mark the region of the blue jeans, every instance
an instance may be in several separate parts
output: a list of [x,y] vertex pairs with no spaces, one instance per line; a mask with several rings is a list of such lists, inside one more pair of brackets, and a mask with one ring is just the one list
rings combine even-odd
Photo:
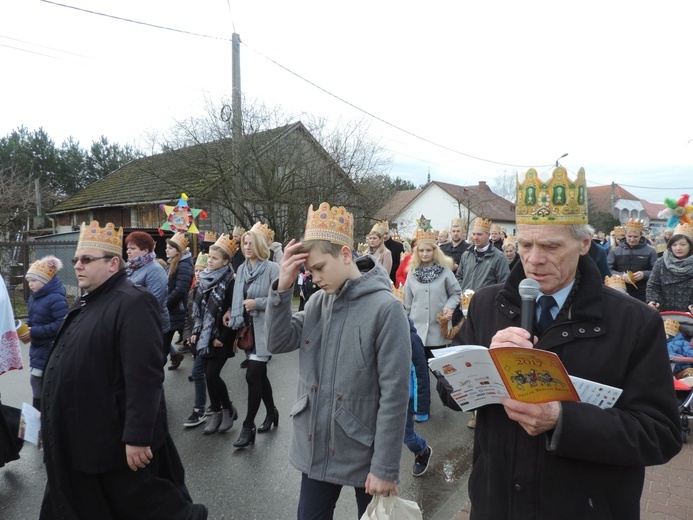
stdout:
[[206,405],[206,396],[207,392],[206,387],[205,372],[205,368],[202,361],[202,357],[199,355],[195,355],[192,370],[192,376],[194,385],[195,395],[194,408],[204,412]]
[[[342,488],[341,485],[330,483],[309,478],[306,474],[302,474],[301,484],[297,517],[298,520],[333,520],[334,510]],[[372,498],[370,495],[366,494],[365,488],[354,488],[357,502],[358,518],[361,518]]]
[[414,419],[415,415],[414,408],[414,400],[410,397],[408,406],[407,417],[405,427],[404,442],[410,451],[416,455],[419,455],[423,454],[427,447],[427,442],[414,431],[414,426],[415,422]]

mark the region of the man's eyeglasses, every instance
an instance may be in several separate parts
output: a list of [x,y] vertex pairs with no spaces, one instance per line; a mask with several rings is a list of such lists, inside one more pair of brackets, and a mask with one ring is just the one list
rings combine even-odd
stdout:
[[79,262],[85,266],[96,260],[105,259],[110,259],[114,257],[106,255],[100,257],[96,257],[85,255],[86,256],[72,258],[72,264],[75,265]]

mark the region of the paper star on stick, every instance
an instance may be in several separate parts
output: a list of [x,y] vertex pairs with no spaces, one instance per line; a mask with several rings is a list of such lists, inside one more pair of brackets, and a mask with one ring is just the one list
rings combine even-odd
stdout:
[[424,215],[421,215],[420,219],[417,219],[416,221],[419,228],[424,230],[427,231],[432,229],[431,223],[431,219],[426,219]]
[[194,219],[199,216],[201,218],[206,219],[207,215],[204,210],[189,207],[187,202],[188,198],[184,192],[176,206],[160,205],[160,209],[166,213],[167,217],[166,221],[162,224],[158,231],[160,236],[163,236],[165,230],[176,232],[199,234],[199,231],[195,224]]

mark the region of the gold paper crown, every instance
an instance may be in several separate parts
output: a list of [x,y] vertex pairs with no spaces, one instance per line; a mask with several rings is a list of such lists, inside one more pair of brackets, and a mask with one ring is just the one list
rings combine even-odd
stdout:
[[492,221],[488,219],[484,219],[480,217],[474,219],[472,226],[472,230],[480,230],[489,234],[492,226]]
[[212,243],[216,242],[217,238],[217,234],[218,233],[209,231],[204,233],[204,242],[212,242]]
[[324,240],[334,244],[345,246],[353,248],[353,228],[354,224],[353,215],[346,210],[343,206],[336,206],[330,207],[328,202],[322,202],[319,206],[317,210],[313,211],[313,205],[309,206],[307,217],[306,227],[303,241],[314,240]]
[[195,264],[196,267],[201,266],[206,268],[208,265],[208,254],[202,253],[200,253],[197,257]]
[[468,308],[471,300],[474,294],[473,290],[469,289],[464,292],[461,297],[461,305],[464,309]]
[[232,231],[232,235],[241,236],[245,233],[245,229],[243,227],[239,226],[235,226]]
[[391,234],[390,237],[391,239],[397,242],[401,242],[401,238],[399,234],[397,233],[393,233],[395,234]]
[[357,252],[361,254],[367,253],[369,251],[369,247],[368,244],[363,243],[359,243],[357,246]]
[[63,266],[62,261],[54,256],[48,256],[34,262],[27,271],[25,278],[33,278],[44,283],[48,283]]
[[181,252],[185,251],[189,244],[189,239],[186,233],[182,232],[176,232],[170,239],[170,241],[175,243],[179,248]]
[[680,326],[680,322],[670,319],[666,319],[664,322],[665,331],[667,335],[676,336],[679,332]]
[[417,245],[425,243],[436,244],[437,242],[437,232],[433,230],[426,230],[419,228],[417,228],[414,233],[413,238],[417,241]]
[[637,219],[630,219],[626,222],[625,226],[625,230],[628,231],[635,231],[642,232],[644,223],[643,220]]
[[463,228],[464,227],[464,223],[462,219],[460,218],[453,218],[451,222],[451,228],[454,227],[459,227]]
[[621,276],[617,275],[611,276],[606,276],[604,280],[605,285],[624,293],[627,292],[625,282]]
[[675,228],[672,234],[672,238],[675,236],[680,235],[684,236],[688,238],[690,242],[693,242],[693,225],[686,223],[679,223]]
[[123,232],[122,227],[116,230],[114,225],[109,222],[103,228],[99,227],[98,221],[92,221],[88,227],[84,221],[81,226],[77,249],[95,249],[115,256],[122,257],[122,252]]
[[238,249],[238,244],[235,239],[226,234],[221,234],[214,244],[216,246],[220,248],[226,252],[229,257],[233,257]]
[[404,305],[405,301],[405,292],[404,287],[401,283],[400,286],[396,288],[393,284],[391,288],[395,297],[399,299]]
[[490,231],[493,232],[501,232],[501,228],[500,225],[496,224],[492,224],[490,228]]
[[583,225],[588,223],[587,189],[584,169],[580,168],[577,177],[574,181],[569,178],[565,169],[559,165],[553,172],[551,179],[547,182],[541,181],[535,169],[528,169],[523,182],[517,181],[516,224],[576,224]]
[[389,230],[389,226],[388,221],[384,220],[386,221],[378,221],[372,228],[369,234],[376,233],[378,233],[381,237],[386,234],[387,234]]
[[613,235],[625,235],[625,228],[621,226],[615,226],[612,232]]
[[269,228],[267,224],[263,224],[258,222],[251,227],[250,231],[257,231],[263,234],[268,244],[270,244],[274,239],[274,235],[275,235],[274,231]]

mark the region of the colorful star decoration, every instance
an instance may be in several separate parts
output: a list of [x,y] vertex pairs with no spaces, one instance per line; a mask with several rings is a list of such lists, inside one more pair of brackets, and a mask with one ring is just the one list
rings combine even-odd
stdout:
[[160,209],[166,213],[167,219],[158,230],[160,236],[164,236],[164,231],[171,231],[175,233],[179,232],[184,233],[190,233],[202,235],[199,231],[195,224],[194,219],[199,216],[201,218],[206,219],[207,215],[205,211],[201,209],[190,208],[187,203],[188,197],[184,192],[176,206],[160,205]]
[[421,218],[416,220],[419,229],[423,229],[425,231],[431,230],[432,228],[430,219],[426,219],[424,215],[422,213]]
[[693,205],[689,205],[689,194],[684,194],[677,200],[667,198],[663,201],[667,207],[658,214],[658,218],[668,218],[666,226],[670,228],[673,228],[680,223],[684,223],[693,224]]

